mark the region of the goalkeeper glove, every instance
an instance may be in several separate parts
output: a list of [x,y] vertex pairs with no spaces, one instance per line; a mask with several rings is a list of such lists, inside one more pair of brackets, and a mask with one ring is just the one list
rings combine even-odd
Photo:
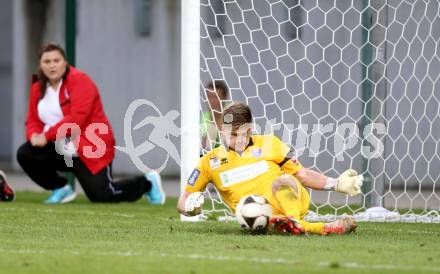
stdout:
[[185,212],[190,216],[200,215],[204,201],[204,197],[202,193],[200,192],[193,192],[195,193],[191,193],[187,198],[185,202]]
[[326,189],[332,189],[338,192],[348,194],[349,196],[353,196],[361,193],[361,187],[363,183],[363,176],[358,174],[354,169],[348,169],[340,175],[338,179],[330,178],[327,180]]

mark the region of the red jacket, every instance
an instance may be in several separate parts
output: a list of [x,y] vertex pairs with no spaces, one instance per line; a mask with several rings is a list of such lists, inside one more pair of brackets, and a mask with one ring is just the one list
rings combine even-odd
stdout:
[[[76,147],[78,156],[93,174],[97,173],[112,162],[114,158],[114,149],[115,141],[112,128],[105,114],[98,89],[92,80],[84,73],[70,66],[65,81],[64,79],[60,89],[59,98],[60,105],[64,116],[62,120],[48,130],[45,134],[47,141],[55,141],[58,128],[66,123],[74,123],[78,125],[81,131],[78,147]],[[29,108],[25,124],[26,128],[26,139],[29,141],[32,134],[43,132],[44,123],[39,119],[37,106],[41,96],[40,89],[40,83],[38,81],[32,84],[30,91]],[[92,131],[103,141],[99,142],[88,140],[85,135],[86,129],[94,123],[100,123],[105,124],[108,128],[107,134],[101,134],[96,130]],[[96,151],[98,143],[105,143],[106,148],[102,157],[96,158],[85,157],[84,152],[85,145],[89,151]]]

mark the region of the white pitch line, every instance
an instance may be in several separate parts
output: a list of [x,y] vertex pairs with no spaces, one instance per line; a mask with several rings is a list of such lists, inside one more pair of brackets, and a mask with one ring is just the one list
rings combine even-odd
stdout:
[[[143,253],[130,251],[112,252],[89,252],[67,251],[51,250],[21,249],[17,250],[11,249],[0,249],[0,252],[20,254],[52,254],[56,255],[64,252],[76,256],[84,255],[105,256],[134,257],[154,257],[179,258],[195,260],[227,261],[243,262],[265,264],[277,264],[296,265],[301,264],[302,266],[324,268],[331,268],[334,263],[322,261],[315,264],[304,264],[304,262],[283,258],[271,259],[272,258],[249,257],[235,257],[211,255],[195,254],[173,254],[161,252],[159,253]],[[411,271],[422,271],[440,273],[440,267],[428,267],[426,266],[420,267],[409,265],[379,264],[363,264],[355,262],[342,262],[338,264],[339,268],[358,269],[394,270]]]

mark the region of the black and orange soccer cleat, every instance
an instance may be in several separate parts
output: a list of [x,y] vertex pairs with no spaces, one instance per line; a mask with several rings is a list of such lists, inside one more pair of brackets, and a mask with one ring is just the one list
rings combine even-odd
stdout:
[[355,231],[357,227],[356,223],[353,217],[349,216],[347,216],[333,222],[327,223],[324,226],[324,231],[321,235],[340,234],[347,234]]
[[290,217],[275,215],[270,218],[269,223],[269,229],[274,232],[277,233],[296,235],[305,234],[305,231],[299,222],[294,219],[295,218]]
[[7,183],[6,175],[1,171],[0,172],[0,201],[13,201],[15,198],[15,194],[12,188]]

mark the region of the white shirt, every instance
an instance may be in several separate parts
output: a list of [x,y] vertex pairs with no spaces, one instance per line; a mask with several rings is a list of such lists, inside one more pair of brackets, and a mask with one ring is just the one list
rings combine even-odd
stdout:
[[56,124],[64,118],[61,108],[59,100],[59,94],[62,83],[62,79],[55,89],[50,85],[48,83],[44,97],[39,101],[37,109],[38,109],[38,115],[41,121],[43,122],[44,126],[43,132],[47,132],[49,128]]
[[[50,128],[56,124],[64,118],[61,108],[59,100],[59,96],[60,90],[62,83],[62,79],[55,89],[48,83],[45,94],[43,98],[39,102],[37,107],[38,111],[38,115],[40,119],[44,125],[43,132],[47,132]],[[70,137],[66,139],[57,141],[56,146],[58,147],[58,151],[61,151],[63,155],[68,155],[77,156],[76,150],[73,143],[70,141]]]

